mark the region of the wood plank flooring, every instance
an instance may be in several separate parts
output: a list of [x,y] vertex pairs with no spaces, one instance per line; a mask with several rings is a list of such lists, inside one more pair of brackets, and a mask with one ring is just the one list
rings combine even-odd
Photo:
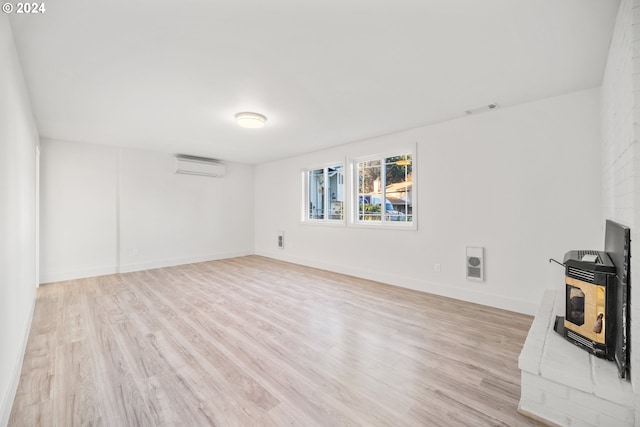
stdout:
[[38,289],[36,307],[19,386],[9,424],[13,426],[502,426],[536,425],[516,412],[520,391],[520,374],[516,361],[533,318],[526,316],[255,256],[239,258],[49,284]]

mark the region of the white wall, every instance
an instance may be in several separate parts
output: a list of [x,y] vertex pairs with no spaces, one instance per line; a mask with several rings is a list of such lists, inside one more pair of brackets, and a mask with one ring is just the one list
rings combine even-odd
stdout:
[[1,13],[0,18],[0,427],[7,424],[18,383],[25,346],[29,331],[35,298],[36,280],[35,274],[36,268],[36,149],[38,142],[38,135],[7,15]]
[[177,174],[173,173],[173,156],[164,154],[130,150],[123,150],[121,162],[120,220],[121,240],[121,271],[127,271],[253,254],[253,167],[234,163],[226,163],[226,175],[222,178],[217,178]]
[[640,275],[640,233],[638,229],[640,222],[640,198],[638,192],[640,185],[640,151],[637,146],[640,122],[640,31],[640,0],[622,0],[619,8],[602,85],[602,153],[603,223],[605,218],[613,219],[631,227],[631,334],[631,357],[630,364],[631,380],[636,396],[636,419],[640,419],[640,315]]
[[40,264],[41,282],[45,283],[77,277],[92,276],[117,272],[117,180],[118,150],[111,147],[53,141],[42,139],[41,146],[41,248]]
[[173,172],[173,158],[171,154],[42,139],[41,282],[45,283],[75,278],[160,267],[244,255],[253,253],[253,167],[234,163],[228,164],[225,178],[179,175]]
[[[531,314],[535,312],[545,288],[556,288],[563,283],[563,268],[547,263],[550,257],[561,259],[566,250],[601,247],[601,207],[599,141],[599,89],[593,89],[425,127],[257,166],[255,170],[256,253],[424,291]],[[381,230],[307,225],[300,222],[301,200],[300,169],[327,162],[393,150],[417,142],[418,231]],[[464,257],[466,245],[485,246],[486,280],[482,283],[467,281],[464,276]],[[285,230],[286,241],[285,250],[276,249],[277,230]],[[434,273],[434,263],[441,263],[442,272]]]

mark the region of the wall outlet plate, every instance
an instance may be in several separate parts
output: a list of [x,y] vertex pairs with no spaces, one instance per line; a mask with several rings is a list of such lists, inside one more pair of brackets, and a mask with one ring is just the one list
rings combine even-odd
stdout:
[[277,241],[277,245],[279,249],[284,249],[284,231],[282,230],[281,229],[278,233]]

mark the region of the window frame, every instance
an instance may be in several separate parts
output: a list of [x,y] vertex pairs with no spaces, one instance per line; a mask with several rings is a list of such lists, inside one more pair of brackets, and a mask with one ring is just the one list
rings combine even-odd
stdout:
[[[417,230],[418,226],[417,213],[418,213],[417,180],[417,151],[415,147],[404,147],[406,148],[376,154],[351,158],[349,161],[350,168],[349,175],[351,181],[350,186],[350,192],[348,199],[350,203],[349,218],[349,226],[360,228],[391,229],[400,230]],[[358,165],[363,162],[380,161],[381,175],[380,177],[381,181],[386,183],[386,167],[385,159],[402,155],[411,156],[411,162],[412,168],[411,193],[412,221],[391,221],[385,219],[386,203],[381,203],[382,209],[380,213],[381,217],[381,221],[371,221],[359,219],[359,170]],[[381,185],[381,198],[386,200],[386,185]]]
[[[315,167],[308,167],[301,170],[302,195],[301,220],[302,224],[314,225],[345,226],[347,218],[348,184],[348,180],[347,169],[344,161],[338,161],[324,163]],[[325,207],[323,211],[323,218],[310,218],[310,193],[309,188],[310,184],[309,173],[315,171],[323,169],[324,189],[323,201]],[[331,168],[342,168],[342,183],[338,183],[342,188],[342,193],[343,197],[342,204],[342,218],[334,219],[330,217],[330,203],[331,205],[330,191],[326,190],[330,181],[329,172]]]

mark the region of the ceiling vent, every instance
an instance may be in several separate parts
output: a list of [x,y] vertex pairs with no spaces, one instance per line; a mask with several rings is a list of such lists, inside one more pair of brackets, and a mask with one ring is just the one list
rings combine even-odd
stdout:
[[215,159],[186,155],[175,155],[175,172],[181,174],[199,175],[203,176],[218,177],[222,177],[225,175],[226,169],[225,165],[221,162]]
[[468,115],[477,114],[486,112],[499,108],[499,104],[496,102],[483,106],[472,109],[464,111]]

